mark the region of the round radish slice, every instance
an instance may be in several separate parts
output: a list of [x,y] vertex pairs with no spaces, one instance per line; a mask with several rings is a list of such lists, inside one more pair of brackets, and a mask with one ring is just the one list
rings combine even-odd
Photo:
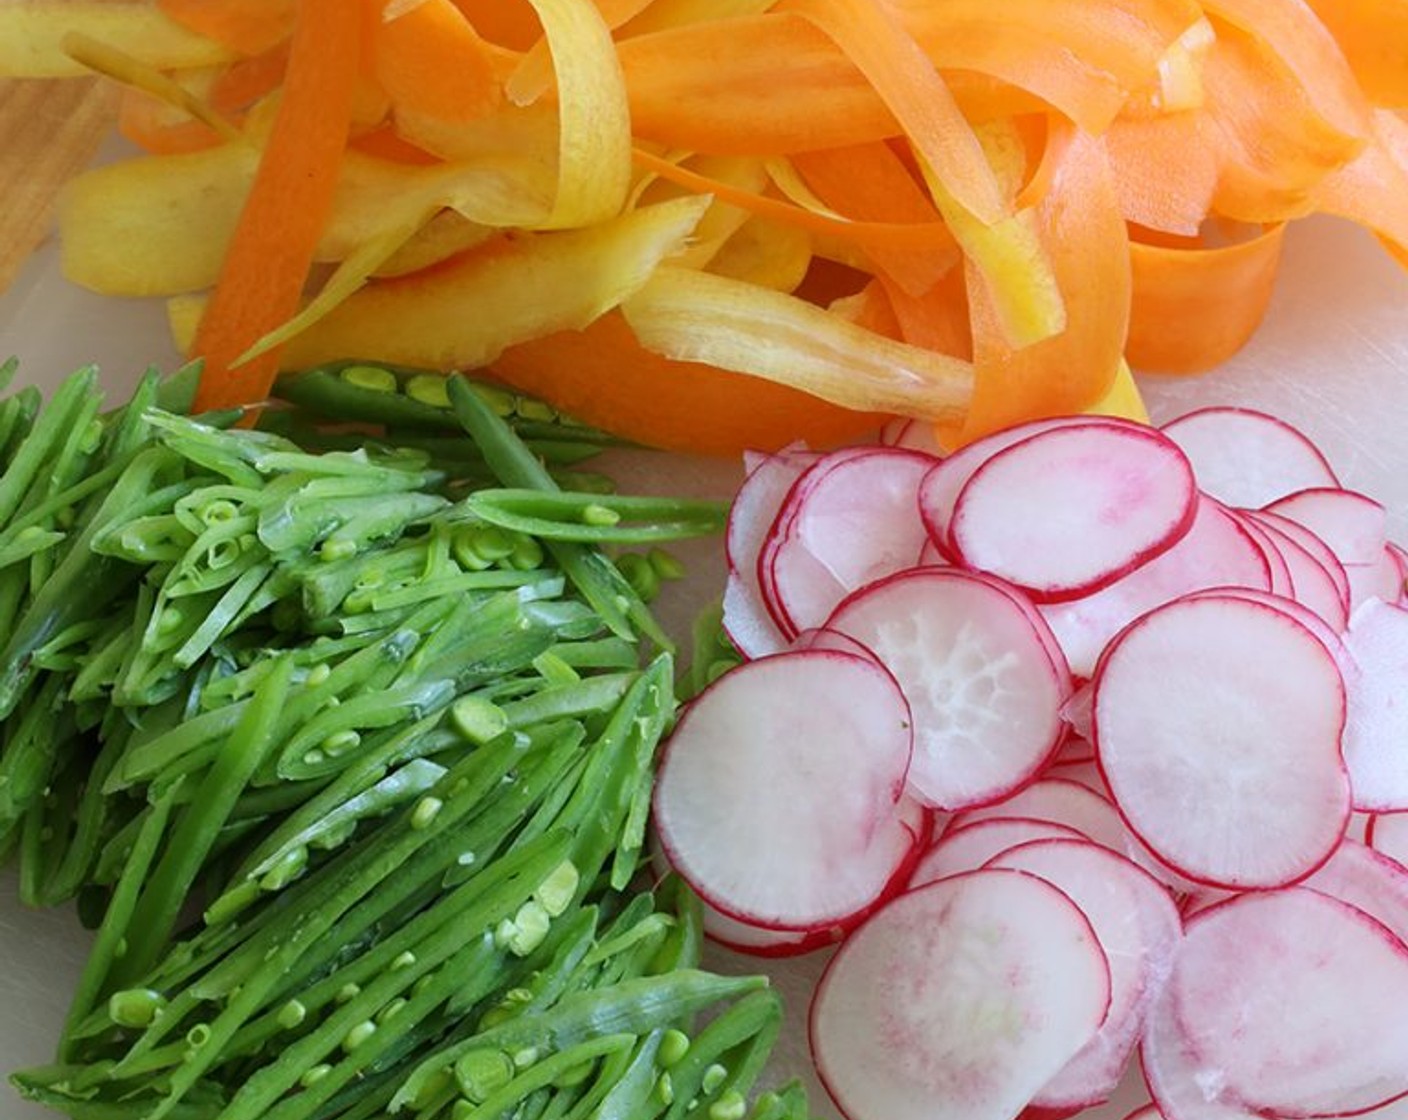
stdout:
[[1380,923],[1357,908],[1314,890],[1292,888],[1242,895],[1203,912],[1190,921],[1169,987],[1176,1015],[1204,1076],[1217,1077],[1227,1093],[1255,1111],[1286,1117],[1345,1115],[1382,1105],[1408,1092],[1408,1065],[1403,1062],[1403,1039],[1408,1037],[1408,947]]
[[1408,809],[1408,705],[1404,704],[1404,683],[1408,678],[1408,609],[1373,600],[1356,613],[1343,638],[1354,670],[1347,674],[1348,715],[1344,736],[1344,756],[1352,781],[1355,807],[1380,812]]
[[1179,600],[1149,613],[1127,628],[1108,649],[1096,674],[1093,720],[1097,756],[1116,804],[1131,829],[1152,852],[1180,874],[1201,883],[1242,888],[1275,886],[1296,881],[1325,860],[1343,835],[1350,809],[1349,785],[1339,753],[1345,714],[1344,684],[1333,656],[1313,633],[1282,610],[1236,597],[1208,594]]
[[758,558],[782,503],[799,476],[821,456],[816,453],[790,448],[758,460],[737,492],[730,510],[725,543],[729,573],[723,600],[723,626],[733,644],[745,657],[754,658],[782,651],[788,643],[765,604],[758,580]]
[[1301,883],[1303,887],[1319,891],[1361,910],[1385,926],[1400,939],[1408,939],[1408,869],[1365,844],[1346,839],[1324,865]]
[[1195,411],[1162,425],[1162,431],[1182,448],[1192,464],[1201,490],[1229,505],[1257,508],[1293,492],[1313,487],[1338,486],[1338,481],[1324,456],[1306,436],[1282,420],[1255,410],[1232,407],[1217,407]]
[[1143,431],[1144,426],[1113,418],[1099,418],[1086,415],[1076,415],[1031,421],[992,433],[962,447],[946,457],[927,474],[920,487],[919,500],[921,514],[931,537],[945,553],[950,550],[950,523],[958,496],[974,473],[989,459],[1001,451],[1037,434],[1067,426],[1099,424]]
[[1294,597],[1295,586],[1290,565],[1279,543],[1263,526],[1260,522],[1249,516],[1243,510],[1228,510],[1256,544],[1266,562],[1269,573],[1269,592],[1284,597]]
[[1228,1093],[1218,1071],[1205,1069],[1180,1021],[1167,985],[1161,998],[1156,1000],[1147,1020],[1140,1048],[1140,1060],[1147,1084],[1158,1110],[1157,1115],[1168,1120],[1265,1120]]
[[[1287,552],[1286,537],[1298,545],[1329,575],[1347,613],[1349,605],[1349,583],[1342,564],[1329,545],[1315,533],[1295,520],[1269,510],[1247,510],[1240,511],[1248,518],[1256,521],[1269,530],[1283,552]],[[1287,559],[1292,569],[1293,581],[1297,571],[1295,557],[1288,554]]]
[[1071,602],[1043,605],[1038,608],[1058,640],[1075,675],[1089,677],[1104,647],[1123,628],[1145,612],[1195,590],[1225,585],[1254,587],[1265,590],[1269,587],[1269,570],[1260,549],[1232,514],[1211,498],[1201,497],[1192,527],[1173,547],[1103,589]]
[[1034,435],[992,456],[973,473],[956,500],[948,534],[960,562],[1023,587],[1040,601],[1059,601],[1078,597],[1108,585],[1166,549],[1191,527],[1198,495],[1190,465],[1178,446],[1155,430],[1095,423],[1056,428]]
[[1335,487],[1304,489],[1268,504],[1266,510],[1291,519],[1313,532],[1329,547],[1344,566],[1377,563],[1387,542],[1387,511],[1380,503],[1358,492]]
[[799,956],[824,948],[840,940],[842,933],[841,927],[808,932],[771,929],[754,926],[737,920],[701,901],[704,933],[710,940],[731,951],[762,958],[775,959]]
[[1017,871],[979,871],[945,880],[898,897],[856,930],[840,948],[817,987],[810,1018],[813,1055],[823,1084],[849,1120],[931,1120],[935,1117],[961,1117],[965,1120],[1011,1120],[1096,1033],[1109,1006],[1109,968],[1089,922],[1068,896],[1042,879]]
[[1180,917],[1166,889],[1127,859],[1087,840],[1050,840],[1030,842],[1001,853],[986,864],[986,868],[1024,871],[1047,880],[1070,897],[1090,921],[1110,964],[1111,1002],[1106,1020],[1095,1037],[1034,1099],[1034,1106],[1054,1110],[1076,1110],[1101,1102],[1114,1092],[1141,1034],[1147,1013],[1169,973],[1182,932]]
[[898,807],[910,758],[910,716],[902,694],[890,675],[872,660],[844,653],[820,650],[791,652],[748,662],[723,676],[688,705],[666,747],[654,794],[654,821],[667,859],[703,898],[724,913],[754,925],[806,931],[844,923],[867,909],[902,872],[920,839]]
[[1117,810],[1107,798],[1084,784],[1064,778],[1048,777],[1028,786],[1003,802],[967,811],[953,819],[951,828],[956,829],[985,820],[1021,817],[1056,823],[1070,827],[1095,842],[1121,853],[1125,848],[1128,832]]
[[884,446],[915,450],[936,457],[943,455],[933,423],[903,418],[896,418],[883,426],[879,435],[879,443]]
[[1350,615],[1372,600],[1377,600],[1392,604],[1397,604],[1403,593],[1403,575],[1398,558],[1387,546],[1381,552],[1377,561],[1366,565],[1345,565],[1350,591]]
[[922,800],[935,807],[953,809],[999,800],[1033,779],[1058,746],[1063,727],[1058,713],[1071,688],[1069,673],[1052,659],[1047,641],[1038,633],[1039,622],[1022,607],[1016,594],[993,580],[956,569],[912,569],[861,590],[841,604],[826,625],[862,642],[892,672],[909,702],[914,721],[914,759],[909,774],[910,789]]
[[935,460],[929,455],[898,449],[874,448],[857,453],[854,449],[824,457],[801,478],[794,489],[785,521],[780,521],[768,550],[768,582],[785,630],[793,634],[820,625],[847,594],[882,577],[913,566],[928,536],[917,514],[917,493],[920,482]]
[[909,880],[909,888],[913,889],[957,874],[978,870],[994,857],[1014,847],[1038,840],[1064,839],[1089,842],[1080,832],[1063,825],[1027,818],[995,818],[947,831],[919,860]]
[[1375,851],[1408,869],[1408,811],[1375,814],[1369,824],[1366,841]]
[[1261,511],[1240,511],[1245,527],[1260,526],[1266,537],[1276,546],[1288,569],[1294,598],[1315,613],[1337,632],[1342,632],[1349,619],[1350,585],[1346,571],[1326,545],[1310,531],[1289,519]]

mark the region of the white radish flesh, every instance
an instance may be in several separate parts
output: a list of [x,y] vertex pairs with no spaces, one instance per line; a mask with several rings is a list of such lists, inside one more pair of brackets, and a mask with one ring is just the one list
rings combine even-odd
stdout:
[[1338,480],[1322,454],[1306,436],[1282,420],[1254,410],[1220,406],[1196,411],[1162,425],[1163,432],[1181,446],[1192,464],[1201,489],[1229,505],[1256,508],[1305,488],[1338,486]]
[[[1287,537],[1316,562],[1330,578],[1347,617],[1350,600],[1349,582],[1343,566],[1334,552],[1317,534],[1294,520],[1269,510],[1242,510],[1244,514],[1270,531],[1273,538],[1282,548],[1292,569],[1293,581],[1298,573],[1296,558],[1290,554],[1285,542]],[[1302,590],[1298,587],[1296,595],[1304,601]],[[1314,608],[1314,603],[1306,603]]]
[[826,1089],[849,1120],[933,1120],[936,1116],[972,1120],[1011,1120],[1095,1034],[1109,1009],[1109,973],[1105,957],[1086,917],[1067,895],[1039,878],[1015,871],[981,871],[944,880],[901,896],[866,922],[842,945],[816,989],[810,1020],[813,1056]]
[[1319,891],[1362,911],[1381,923],[1401,939],[1408,940],[1408,869],[1365,844],[1346,839],[1324,865],[1299,885]]
[[915,795],[934,807],[953,809],[999,800],[1034,779],[1057,747],[1063,728],[1058,714],[1072,686],[1065,666],[1052,660],[1049,641],[1037,632],[1039,624],[1018,601],[1017,594],[992,580],[955,569],[913,569],[872,585],[843,602],[826,625],[863,643],[891,670],[909,702],[914,721],[914,759],[908,780]]
[[956,500],[948,534],[961,563],[1012,582],[1043,602],[1077,598],[1109,584],[1166,549],[1188,530],[1195,512],[1197,493],[1191,468],[1178,446],[1152,429],[1095,423],[1055,428],[1030,437],[994,455],[973,473]]
[[754,658],[782,651],[787,640],[766,607],[758,581],[758,559],[777,513],[796,480],[820,455],[791,447],[756,461],[737,493],[731,506],[725,543],[729,572],[723,603],[723,626],[733,644],[745,657]]
[[1290,1117],[1341,1115],[1380,1106],[1408,1091],[1408,1065],[1403,1062],[1403,1039],[1408,1036],[1408,947],[1385,927],[1358,909],[1313,889],[1294,888],[1245,894],[1205,911],[1190,921],[1169,988],[1177,1016],[1204,1076],[1217,1076],[1228,1093],[1254,1110]]
[[1206,495],[1200,501],[1192,528],[1171,548],[1100,591],[1066,603],[1042,605],[1038,608],[1058,640],[1075,675],[1089,677],[1103,649],[1120,630],[1144,613],[1192,591],[1225,585],[1269,589],[1269,570],[1260,549],[1232,514]]
[[1128,628],[1106,651],[1095,679],[1094,734],[1099,761],[1113,797],[1130,828],[1163,862],[1194,881],[1239,888],[1268,887],[1293,882],[1324,862],[1343,835],[1350,808],[1349,784],[1340,757],[1340,736],[1344,723],[1344,684],[1333,656],[1313,633],[1285,612],[1236,597],[1211,595],[1182,599],[1149,613]]
[[1370,823],[1367,835],[1367,842],[1375,851],[1408,869],[1408,811],[1396,812],[1375,814]]
[[1045,777],[1000,803],[968,811],[954,818],[950,827],[956,829],[985,820],[1021,817],[1047,821],[1070,827],[1095,842],[1119,852],[1124,850],[1129,834],[1116,808],[1108,799],[1082,783],[1059,777]]
[[1358,492],[1336,487],[1323,487],[1302,490],[1268,504],[1265,510],[1290,518],[1316,534],[1345,566],[1374,563],[1378,560],[1387,542],[1387,513],[1382,504]]
[[1392,604],[1397,603],[1402,594],[1403,582],[1402,570],[1398,559],[1390,549],[1386,548],[1381,551],[1377,560],[1370,564],[1345,566],[1350,592],[1350,611],[1351,615],[1371,600],[1378,600]]
[[[1169,984],[1151,1009],[1140,1046],[1140,1062],[1159,1117],[1168,1120],[1264,1120],[1229,1093],[1218,1071],[1206,1069],[1180,1021]],[[1176,956],[1174,978],[1179,974]]]
[[1039,840],[1067,839],[1090,843],[1080,832],[1066,826],[1027,818],[995,818],[959,828],[951,828],[922,855],[909,879],[909,888],[914,889],[950,876],[980,869],[993,858],[1015,847]]
[[833,453],[814,464],[794,487],[767,549],[767,566],[760,575],[767,597],[776,605],[783,630],[792,634],[820,625],[847,594],[882,577],[913,566],[928,536],[917,514],[917,492],[921,480],[935,461],[930,455],[899,449],[874,448]]
[[932,539],[947,551],[950,547],[950,523],[958,496],[974,473],[988,460],[1001,451],[1037,434],[1065,426],[1088,425],[1094,422],[1143,430],[1142,426],[1128,424],[1124,421],[1078,415],[1036,420],[992,433],[962,447],[946,457],[928,473],[921,486],[919,496],[921,514]]
[[1319,616],[1336,632],[1341,632],[1348,623],[1350,598],[1349,580],[1344,568],[1326,546],[1312,533],[1290,520],[1255,511],[1242,511],[1246,527],[1259,526],[1267,539],[1274,543],[1287,567],[1292,587],[1292,597]]
[[1380,812],[1408,809],[1408,704],[1404,703],[1405,683],[1408,679],[1408,609],[1374,600],[1356,612],[1344,637],[1354,669],[1348,680],[1348,712],[1344,738],[1344,755],[1352,780],[1356,808]]
[[1095,1037],[1034,1099],[1034,1106],[1054,1110],[1085,1108],[1104,1100],[1114,1092],[1141,1034],[1147,1014],[1167,980],[1182,932],[1181,919],[1166,889],[1130,861],[1104,847],[1086,841],[1053,839],[1027,843],[999,854],[987,863],[987,868],[1025,871],[1047,880],[1070,897],[1090,921],[1111,966],[1111,1004],[1106,1020]]
[[1295,584],[1291,567],[1279,542],[1258,521],[1239,510],[1228,510],[1256,544],[1266,563],[1269,574],[1268,590],[1275,595],[1294,598]]
[[654,822],[667,859],[707,902],[729,915],[757,926],[798,930],[819,929],[854,919],[877,899],[906,866],[920,840],[899,807],[910,756],[910,716],[895,681],[870,659],[829,651],[801,651],[751,661],[723,676],[688,706],[666,748],[654,794]]

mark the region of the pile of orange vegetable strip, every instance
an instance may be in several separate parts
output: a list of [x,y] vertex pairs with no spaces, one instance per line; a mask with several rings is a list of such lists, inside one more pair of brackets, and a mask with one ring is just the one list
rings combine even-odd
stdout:
[[1186,373],[1211,367],[1247,342],[1270,299],[1286,223],[1320,211],[1362,223],[1408,264],[1408,0],[631,0],[16,0],[0,6],[0,74],[55,78],[99,70],[125,85],[122,131],[147,153],[85,173],[69,186],[61,217],[64,268],[72,280],[105,294],[168,297],[177,342],[206,361],[201,404],[259,403],[279,369],[347,357],[489,372],[586,420],[661,447],[712,452],[854,437],[890,413],[932,420],[955,443],[1026,418],[1092,408],[1139,409],[1127,368]]

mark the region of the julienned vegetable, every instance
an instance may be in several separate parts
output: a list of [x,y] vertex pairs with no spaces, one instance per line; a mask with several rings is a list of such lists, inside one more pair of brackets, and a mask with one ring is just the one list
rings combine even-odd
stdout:
[[[0,837],[19,863],[22,896],[33,905],[75,900],[96,934],[52,1065],[14,1074],[19,1092],[71,1116],[96,1120],[353,1120],[394,1111],[425,1118],[740,1117],[779,1027],[779,1001],[760,978],[726,978],[697,971],[702,936],[698,903],[678,881],[645,889],[638,878],[656,746],[674,711],[670,654],[646,655],[655,627],[640,594],[602,550],[711,531],[721,511],[708,505],[559,490],[548,463],[601,445],[600,432],[551,420],[539,405],[435,377],[436,397],[410,374],[360,366],[308,375],[294,393],[310,405],[266,417],[315,446],[325,419],[348,420],[367,391],[432,432],[432,450],[397,444],[395,427],[356,451],[316,450],[266,430],[226,429],[239,412],[190,417],[158,407],[187,399],[192,384],[146,377],[127,406],[104,414],[91,369],[72,376],[43,410],[27,390],[0,401],[0,599],[7,638],[0,689]],[[806,1120],[806,1101],[793,1089],[758,1098],[756,1116]],[[628,552],[657,579],[673,574],[666,561]],[[511,423],[549,452],[540,461]],[[473,437],[450,440],[457,418]]]
[[[62,76],[91,65],[128,85],[122,129],[152,155],[86,174],[72,185],[62,219],[69,276],[104,293],[170,296],[179,341],[211,360],[204,402],[257,401],[277,364],[308,365],[357,353],[429,368],[480,368],[637,441],[712,452],[781,445],[798,436],[829,443],[873,427],[875,411],[941,421],[955,443],[1034,417],[1084,411],[1121,380],[1121,362],[1174,372],[1207,368],[1247,341],[1270,297],[1286,223],[1319,211],[1363,223],[1401,257],[1408,230],[1402,58],[1408,26],[1388,5],[1287,0],[1027,0],[1002,7],[886,0],[408,0],[326,4],[312,0],[148,0],[122,5],[25,0],[0,7],[0,72]],[[295,298],[316,264],[337,266],[299,310]]]
[[841,942],[814,992],[809,1029],[818,1074],[850,1120],[1098,1114],[1191,1120],[1398,1115],[1408,1084],[1397,1043],[1408,1026],[1408,874],[1399,819],[1408,808],[1407,720],[1401,702],[1408,676],[1408,570],[1378,501],[1344,487],[1308,437],[1264,413],[1216,407],[1154,427],[1108,418],[1060,417],[996,432],[944,458],[911,446],[758,455],[729,518],[730,579],[721,618],[741,656],[689,704],[665,749],[653,800],[662,856],[704,899],[706,933],[742,951],[789,956]]

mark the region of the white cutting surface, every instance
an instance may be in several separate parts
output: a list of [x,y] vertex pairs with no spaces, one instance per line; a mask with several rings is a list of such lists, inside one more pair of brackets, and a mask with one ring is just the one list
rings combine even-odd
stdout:
[[[1324,448],[1346,485],[1364,490],[1389,505],[1393,534],[1408,540],[1408,280],[1362,232],[1328,220],[1315,220],[1291,230],[1283,274],[1268,321],[1245,352],[1213,374],[1187,379],[1143,380],[1156,421],[1214,402],[1266,408],[1298,424]],[[116,395],[150,362],[167,365],[173,360],[160,305],[100,299],[64,284],[51,248],[40,253],[0,302],[0,357],[19,355],[24,379],[47,385],[84,362],[98,362]],[[49,1060],[64,1010],[87,940],[70,913],[33,913],[18,905],[12,872],[0,872],[0,1071]],[[633,463],[625,483],[637,489],[725,496],[740,474],[735,464],[655,457]],[[806,1073],[804,1022],[807,993],[821,962],[812,960],[769,969],[787,997],[791,1019],[774,1063],[777,1074]],[[723,567],[714,542],[686,550],[692,573],[687,587],[675,589],[664,611],[676,633],[685,634],[692,609],[717,591]],[[51,1114],[24,1105],[0,1086],[0,1118],[32,1120]],[[731,969],[755,967],[755,962],[721,958],[713,963]],[[834,1116],[818,1089],[813,1099],[818,1116]]]

